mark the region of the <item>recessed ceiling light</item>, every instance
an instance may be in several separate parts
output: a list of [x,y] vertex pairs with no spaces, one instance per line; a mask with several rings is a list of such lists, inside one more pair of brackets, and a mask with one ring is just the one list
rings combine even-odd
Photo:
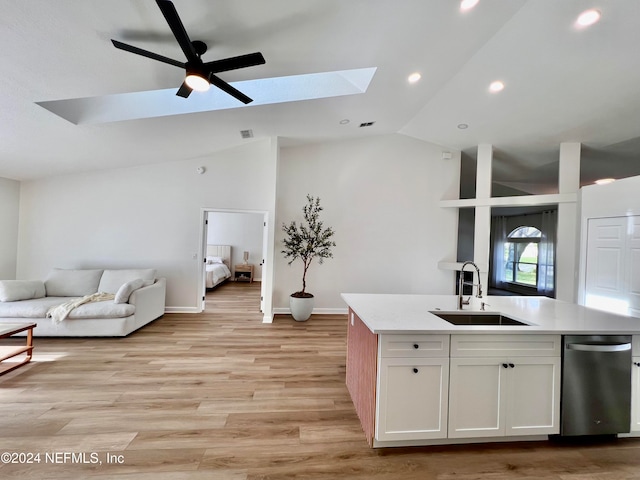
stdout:
[[602,179],[596,180],[594,183],[598,185],[603,185],[615,182],[617,180],[613,178],[604,178]]
[[408,78],[409,83],[414,83],[418,82],[421,78],[421,74],[417,72],[410,74]]
[[601,16],[601,12],[596,9],[590,9],[581,13],[575,22],[576,26],[581,27],[586,27],[594,24],[600,20]]
[[462,0],[460,4],[460,10],[465,11],[469,10],[476,6],[479,1],[480,0]]
[[457,127],[459,129],[466,129],[468,128],[468,124],[462,123],[460,124],[458,124]]
[[505,86],[503,82],[501,81],[495,81],[490,84],[489,89],[492,92],[499,92],[503,90]]
[[340,120],[339,124],[341,125],[345,125],[349,123],[351,121],[348,119],[342,119],[344,120]]

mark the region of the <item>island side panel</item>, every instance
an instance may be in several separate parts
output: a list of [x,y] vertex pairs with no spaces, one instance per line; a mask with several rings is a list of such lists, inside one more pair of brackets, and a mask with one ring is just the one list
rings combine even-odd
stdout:
[[372,447],[375,430],[375,404],[376,388],[377,366],[378,336],[372,333],[353,311],[349,308],[348,320],[346,374],[346,384],[350,394],[368,442]]

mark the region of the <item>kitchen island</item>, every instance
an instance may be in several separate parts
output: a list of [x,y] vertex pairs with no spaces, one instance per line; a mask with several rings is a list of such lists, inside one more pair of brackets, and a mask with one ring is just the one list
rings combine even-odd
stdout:
[[464,313],[493,316],[500,314],[516,321],[512,324],[490,325],[454,325],[436,315],[458,312],[458,297],[450,295],[342,294],[349,308],[346,382],[368,442],[373,447],[545,439],[559,432],[562,335],[633,335],[633,353],[631,435],[640,435],[640,319],[612,314],[544,297],[498,297],[472,298]]

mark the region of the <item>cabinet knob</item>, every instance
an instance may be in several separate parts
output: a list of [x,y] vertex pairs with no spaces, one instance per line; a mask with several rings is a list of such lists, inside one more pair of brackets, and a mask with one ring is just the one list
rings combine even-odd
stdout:
[[413,368],[413,373],[415,373],[413,374],[418,373],[419,370],[417,368]]
[[515,368],[515,365],[513,363],[509,363],[509,367],[511,368]]
[[416,349],[420,348],[419,347],[419,344],[413,344],[413,348]]
[[508,364],[504,363],[502,364],[503,368],[506,368],[504,369],[508,368]]
[[638,362],[633,362],[635,366],[640,366],[640,363]]

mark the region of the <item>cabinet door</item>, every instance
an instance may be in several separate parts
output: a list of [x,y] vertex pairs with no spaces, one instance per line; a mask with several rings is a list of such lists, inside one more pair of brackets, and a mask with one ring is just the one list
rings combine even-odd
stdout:
[[449,358],[383,358],[380,362],[376,432],[376,439],[381,441],[402,440],[412,440],[446,438],[447,434],[446,425],[448,398]]
[[559,434],[560,388],[561,383],[560,374],[560,357],[524,357],[522,358],[514,358],[509,363],[508,378],[505,384],[507,391],[505,434],[514,436],[521,435]]
[[640,434],[640,356],[633,357],[632,380],[632,400],[631,423],[631,432],[638,434]]
[[505,431],[504,422],[504,404],[505,390],[503,386],[508,368],[504,368],[502,360],[495,358],[487,357],[485,358],[452,358],[450,372],[450,397],[448,431],[449,438],[465,438],[503,436]]

